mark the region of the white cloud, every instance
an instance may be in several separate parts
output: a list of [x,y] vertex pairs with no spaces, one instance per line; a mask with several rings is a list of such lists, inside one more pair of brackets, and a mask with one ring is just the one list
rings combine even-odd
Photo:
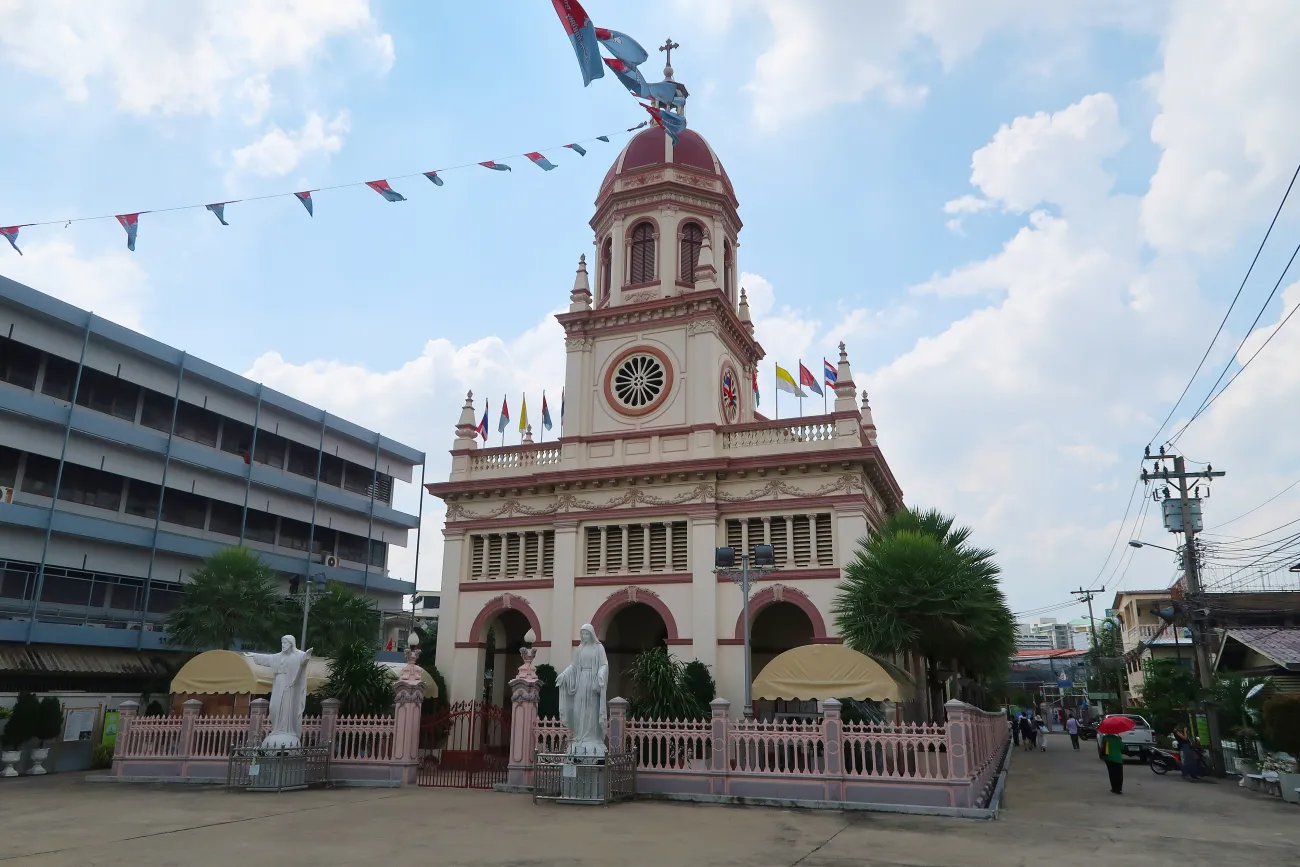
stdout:
[[977,213],[993,207],[993,203],[986,199],[969,194],[964,194],[956,199],[946,202],[943,207],[944,212],[950,214],[966,214]]
[[1296,164],[1300,137],[1300,114],[1295,111],[1295,82],[1300,79],[1300,16],[1291,0],[1262,0],[1246,5],[1230,0],[1208,0],[1196,3],[1177,3],[1162,48],[1165,66],[1150,82],[1161,111],[1151,128],[1151,138],[1163,151],[1143,206],[1143,228],[1150,244],[1162,249],[1203,250],[1230,248],[1245,222],[1257,223],[1271,215]]
[[346,110],[338,113],[332,121],[327,121],[315,112],[310,113],[301,128],[296,131],[286,132],[276,125],[258,139],[245,147],[233,151],[231,155],[236,170],[266,177],[282,176],[294,170],[304,158],[316,153],[330,154],[338,152],[343,146],[345,134],[350,130],[350,117]]
[[[331,360],[313,360],[299,364],[286,361],[279,353],[269,352],[256,359],[246,375],[276,389],[426,451],[428,481],[445,480],[450,470],[449,450],[466,392],[473,389],[477,421],[488,404],[490,429],[495,434],[502,395],[508,395],[513,423],[507,430],[508,442],[518,442],[519,396],[527,393],[535,438],[541,438],[541,396],[545,388],[555,428],[546,439],[559,436],[559,401],[565,366],[564,331],[551,313],[522,335],[506,340],[493,335],[460,347],[443,338],[428,341],[419,356],[391,371],[374,371],[362,365]],[[421,551],[421,587],[432,587],[439,583],[442,543],[441,527],[445,513],[440,500],[430,498],[425,504]],[[390,567],[396,577],[410,578],[413,569],[414,547],[393,549]],[[414,513],[418,507],[414,492],[400,486],[396,506]]]
[[241,119],[248,124],[254,124],[260,122],[265,116],[270,107],[273,95],[271,86],[266,75],[260,74],[246,79],[240,87],[238,93],[239,97],[247,104],[247,111]]
[[385,72],[393,63],[392,39],[380,32],[368,0],[189,0],[183,3],[164,3],[147,0],[3,0],[0,4],[0,60],[60,83],[68,100],[85,101],[94,82],[105,79],[121,109],[134,115],[216,113],[225,99],[248,79],[280,70],[303,67],[324,53],[331,39],[357,35],[371,43]]
[[124,250],[87,257],[80,256],[72,243],[62,240],[24,243],[20,235],[21,256],[5,256],[3,271],[5,276],[71,304],[92,311],[102,317],[138,331],[144,331],[145,309],[150,296],[147,274],[132,255]]
[[936,57],[947,71],[973,53],[992,32],[1009,29],[1036,35],[1036,45],[1051,45],[1053,49],[1032,63],[1040,71],[1050,68],[1052,55],[1078,53],[1060,49],[1083,40],[1087,27],[1107,25],[1150,27],[1163,13],[1162,3],[1133,4],[1115,0],[1073,0],[1048,4],[1030,0],[851,0],[716,0],[701,20],[703,27],[718,30],[734,26],[739,19],[756,13],[766,19],[773,37],[770,45],[757,59],[749,88],[754,97],[756,121],[769,130],[839,104],[857,102],[873,94],[898,105],[912,105],[926,98],[929,87],[912,79],[910,66],[929,57]]

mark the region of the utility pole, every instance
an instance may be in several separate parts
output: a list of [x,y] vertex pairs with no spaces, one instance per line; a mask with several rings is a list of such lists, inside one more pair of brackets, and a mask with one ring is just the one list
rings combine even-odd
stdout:
[[[1180,528],[1168,527],[1173,532],[1183,532],[1184,538],[1181,555],[1188,604],[1192,646],[1201,687],[1208,695],[1212,687],[1212,674],[1209,657],[1208,636],[1205,630],[1205,608],[1200,586],[1195,538],[1198,529],[1193,520],[1192,498],[1189,494],[1188,479],[1209,479],[1226,475],[1223,471],[1212,471],[1212,465],[1207,464],[1206,471],[1187,473],[1183,456],[1166,456],[1161,448],[1161,454],[1152,456],[1148,448],[1144,459],[1156,462],[1156,471],[1149,474],[1144,467],[1141,475],[1142,481],[1175,480],[1178,486],[1178,512],[1180,520]],[[1215,776],[1224,776],[1221,733],[1216,709],[1211,703],[1206,713],[1210,739],[1212,765]],[[1160,464],[1171,458],[1175,468],[1172,473]]]
[[1075,591],[1070,591],[1072,595],[1080,596],[1082,601],[1086,602],[1088,606],[1092,648],[1094,652],[1097,650],[1097,637],[1093,615],[1092,600],[1094,595],[1106,591],[1103,585],[1099,590],[1086,590],[1081,588]]

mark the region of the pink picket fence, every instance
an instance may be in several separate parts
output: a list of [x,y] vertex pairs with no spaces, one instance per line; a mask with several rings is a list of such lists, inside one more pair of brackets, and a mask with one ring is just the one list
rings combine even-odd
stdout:
[[135,718],[125,737],[118,737],[115,747],[115,756],[140,757],[177,754],[180,747],[182,724],[182,718],[178,716],[155,716]]
[[[762,721],[729,719],[729,702],[715,699],[710,720],[653,720],[628,718],[626,700],[610,701],[609,744],[636,755],[638,792],[689,793],[820,801],[841,801],[965,808],[986,806],[1009,741],[1009,726],[1003,713],[988,713],[960,702],[948,702],[946,724],[875,724],[843,722],[838,702],[824,702],[820,721]],[[563,752],[569,734],[558,719],[536,719],[530,741],[538,753]],[[527,774],[521,771],[517,779],[527,781]]]
[[392,759],[396,730],[394,717],[361,715],[339,717],[334,729],[332,760],[354,762],[387,762]]

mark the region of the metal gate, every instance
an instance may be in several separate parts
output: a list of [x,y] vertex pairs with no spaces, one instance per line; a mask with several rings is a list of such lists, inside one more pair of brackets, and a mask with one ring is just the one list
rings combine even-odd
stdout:
[[510,715],[507,708],[476,701],[458,703],[435,714],[426,716],[421,720],[417,782],[419,786],[490,789],[497,784],[506,782],[509,757]]

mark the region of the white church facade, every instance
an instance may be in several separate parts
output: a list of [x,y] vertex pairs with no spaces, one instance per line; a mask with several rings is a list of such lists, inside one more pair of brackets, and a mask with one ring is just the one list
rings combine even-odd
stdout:
[[832,610],[842,566],[852,559],[859,542],[902,504],[902,492],[883,457],[864,392],[860,406],[847,354],[841,345],[833,410],[825,415],[769,421],[758,412],[751,383],[765,352],[756,340],[738,273],[739,205],[726,172],[705,139],[688,129],[677,144],[653,126],[628,142],[601,184],[592,221],[596,253],[593,269],[580,263],[567,312],[558,317],[566,332],[566,408],[558,442],[482,449],[475,437],[476,411],[468,396],[457,425],[449,480],[426,486],[447,504],[437,660],[454,701],[484,698],[503,704],[526,631],[534,631],[537,661],[562,669],[571,658],[581,625],[591,622],[610,657],[609,696],[629,694],[626,669],[636,653],[663,644],[681,660],[700,659],[712,670],[720,694],[740,708],[744,692],[742,596],[737,586],[714,571],[715,547],[772,544],[778,566],[750,594],[753,674],[778,653],[802,644],[838,642]]

